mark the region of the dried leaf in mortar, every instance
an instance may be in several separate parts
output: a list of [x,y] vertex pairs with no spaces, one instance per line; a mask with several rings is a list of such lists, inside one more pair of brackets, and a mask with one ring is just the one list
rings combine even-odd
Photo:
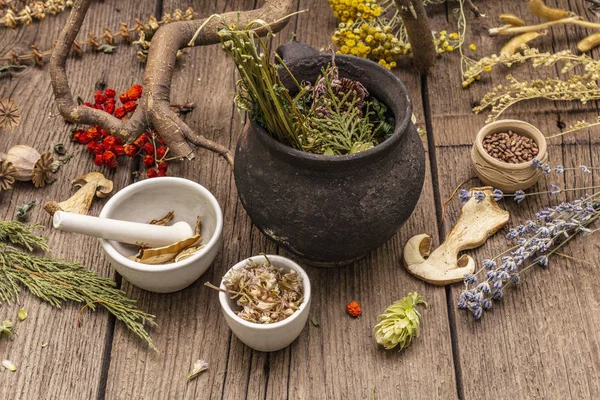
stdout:
[[205,245],[201,245],[199,246],[192,246],[185,249],[178,254],[175,258],[175,262],[183,261],[184,260],[190,257],[194,254],[199,250],[205,247]]
[[167,246],[155,248],[146,248],[142,249],[141,256],[135,261],[146,264],[160,264],[168,262],[176,258],[177,255],[183,250],[195,244],[202,239],[201,235],[195,235],[191,237]]
[[201,217],[199,216],[197,216],[197,219],[195,227],[195,235],[201,235]]
[[155,219],[149,222],[149,224],[163,226],[170,222],[174,217],[174,213],[175,212],[171,211],[168,213],[163,217],[159,219]]

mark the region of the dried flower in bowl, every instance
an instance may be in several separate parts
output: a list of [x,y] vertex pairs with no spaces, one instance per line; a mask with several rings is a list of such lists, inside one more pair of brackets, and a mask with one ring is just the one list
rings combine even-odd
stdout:
[[[249,260],[243,268],[235,269],[228,272],[222,280],[226,288],[226,292],[235,295],[231,297],[241,309],[233,312],[239,317],[247,321],[262,324],[268,324],[281,321],[291,316],[297,311],[304,300],[302,279],[294,269],[287,271],[283,269],[275,267],[265,255],[265,262],[258,262]],[[217,290],[223,290],[207,282],[206,285]]]

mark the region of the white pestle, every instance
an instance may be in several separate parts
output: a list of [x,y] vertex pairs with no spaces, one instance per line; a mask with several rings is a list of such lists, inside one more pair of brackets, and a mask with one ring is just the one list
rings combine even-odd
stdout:
[[54,228],[65,231],[131,244],[144,244],[149,247],[159,247],[166,246],[191,237],[195,234],[190,225],[183,221],[178,222],[170,226],[163,226],[96,217],[61,211],[57,211],[54,215],[53,220],[53,224]]

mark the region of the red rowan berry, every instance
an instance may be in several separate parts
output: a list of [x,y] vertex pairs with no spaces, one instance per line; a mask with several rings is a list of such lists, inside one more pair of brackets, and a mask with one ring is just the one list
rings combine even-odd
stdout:
[[136,155],[138,148],[134,145],[128,144],[123,147],[124,148],[124,152],[128,157],[132,157]]
[[152,143],[148,142],[144,144],[142,148],[148,154],[153,155],[154,153],[154,147]]
[[126,111],[124,107],[119,107],[115,109],[114,116],[120,119],[124,117],[126,113]]
[[143,158],[143,163],[147,166],[153,166],[155,161],[153,156],[151,155],[145,155]]
[[158,172],[154,169],[149,169],[145,171],[148,178],[158,177]]

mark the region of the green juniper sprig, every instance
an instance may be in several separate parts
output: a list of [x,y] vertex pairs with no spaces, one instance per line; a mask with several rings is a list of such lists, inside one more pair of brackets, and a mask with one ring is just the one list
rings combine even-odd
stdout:
[[136,301],[128,298],[124,292],[116,287],[115,282],[111,279],[99,276],[78,263],[53,259],[32,254],[33,249],[49,250],[44,238],[36,235],[31,231],[40,226],[29,226],[17,221],[0,221],[0,304],[18,302],[21,286],[25,287],[34,295],[60,309],[64,301],[72,301],[84,304],[81,311],[88,307],[94,311],[97,305],[101,305],[122,322],[134,333],[147,342],[152,349],[157,350],[145,328],[145,323],[155,327],[154,316],[136,309]]

